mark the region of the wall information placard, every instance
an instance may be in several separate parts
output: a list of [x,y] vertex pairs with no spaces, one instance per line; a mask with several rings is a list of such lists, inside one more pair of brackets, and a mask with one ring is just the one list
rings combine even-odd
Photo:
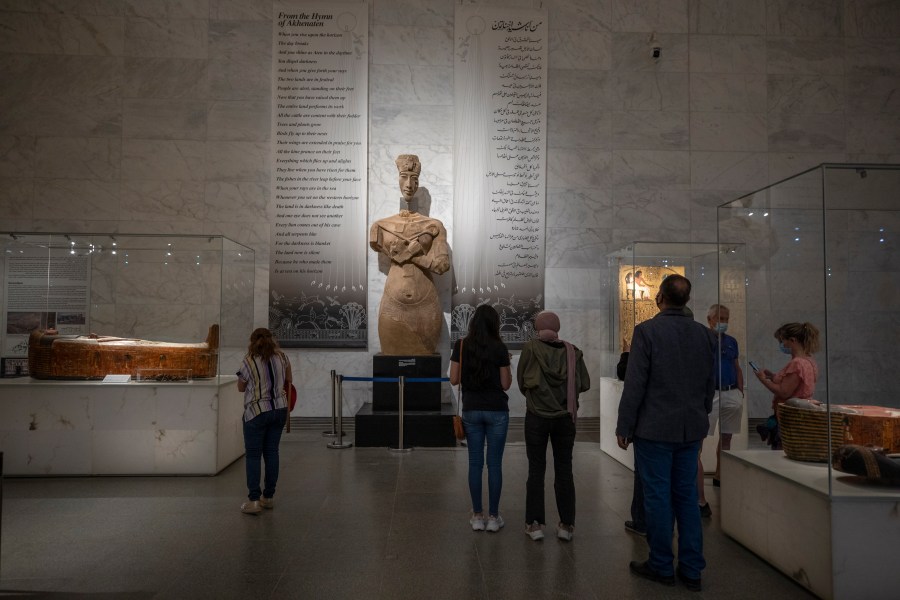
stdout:
[[269,325],[283,347],[365,347],[367,342],[366,283],[367,246],[366,241],[368,38],[368,4],[305,3],[298,5],[275,5],[273,39],[273,107],[272,112],[274,221],[271,239]]

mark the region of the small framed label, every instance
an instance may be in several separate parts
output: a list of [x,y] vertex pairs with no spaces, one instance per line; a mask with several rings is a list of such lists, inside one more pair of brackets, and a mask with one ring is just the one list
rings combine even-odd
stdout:
[[0,367],[0,377],[17,377],[28,376],[28,358],[12,357],[5,357],[0,360],[2,367]]
[[126,383],[130,382],[131,378],[131,374],[107,374],[102,381],[102,383]]

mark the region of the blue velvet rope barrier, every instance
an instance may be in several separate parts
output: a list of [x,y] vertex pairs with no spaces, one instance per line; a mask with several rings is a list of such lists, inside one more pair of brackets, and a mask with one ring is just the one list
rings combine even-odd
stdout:
[[[398,383],[400,378],[382,377],[353,377],[340,375],[341,379],[344,381],[362,381],[381,382]],[[406,382],[440,382],[449,381],[449,378],[410,378],[405,379]]]

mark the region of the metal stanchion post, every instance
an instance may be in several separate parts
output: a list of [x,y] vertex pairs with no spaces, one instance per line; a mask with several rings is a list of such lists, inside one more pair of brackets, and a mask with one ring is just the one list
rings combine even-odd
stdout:
[[399,414],[398,429],[398,444],[397,448],[389,448],[390,452],[400,453],[404,453],[412,451],[412,448],[404,447],[404,403],[405,377],[400,375],[398,384],[399,386],[399,397],[398,410]]
[[331,380],[332,419],[332,427],[331,431],[326,431],[322,433],[323,437],[338,437],[338,431],[336,423],[337,416],[336,415],[336,401],[337,379],[337,375],[335,370],[330,370]]
[[341,436],[343,435],[342,418],[342,387],[343,375],[336,375],[337,387],[337,404],[336,408],[337,418],[337,425],[335,431],[336,440],[327,444],[327,447],[333,449],[343,449],[351,447],[353,443],[344,443]]

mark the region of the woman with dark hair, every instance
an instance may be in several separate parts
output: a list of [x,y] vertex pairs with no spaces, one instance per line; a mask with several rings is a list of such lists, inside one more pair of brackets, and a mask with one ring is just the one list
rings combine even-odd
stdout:
[[[461,384],[462,417],[466,435],[469,460],[468,481],[472,504],[471,526],[473,530],[496,532],[505,525],[498,510],[502,486],[502,459],[509,425],[508,398],[506,391],[513,381],[510,366],[511,357],[499,334],[499,315],[491,305],[480,305],[470,321],[468,335],[454,344],[450,362],[450,381],[452,385]],[[489,501],[488,519],[484,514],[482,504],[482,479],[485,460],[485,442],[487,446]]]
[[[270,509],[274,507],[274,495],[279,472],[279,442],[288,416],[286,388],[292,381],[291,363],[280,349],[271,332],[265,328],[258,328],[252,332],[247,353],[238,372],[238,390],[244,393],[243,431],[246,455],[246,474],[249,500],[241,505],[241,512],[248,514],[259,514],[263,508]],[[265,487],[261,490],[260,485],[261,469],[260,458],[265,460]]]
[[775,450],[781,449],[780,431],[776,421],[777,405],[786,402],[789,398],[812,399],[818,375],[818,366],[812,355],[819,350],[819,331],[813,324],[805,323],[788,323],[781,326],[775,331],[774,336],[779,343],[779,348],[784,353],[792,356],[788,364],[777,373],[773,373],[767,369],[754,370],[757,377],[764,387],[773,393],[772,408],[774,414],[765,425],[758,425],[757,430],[761,437]]

